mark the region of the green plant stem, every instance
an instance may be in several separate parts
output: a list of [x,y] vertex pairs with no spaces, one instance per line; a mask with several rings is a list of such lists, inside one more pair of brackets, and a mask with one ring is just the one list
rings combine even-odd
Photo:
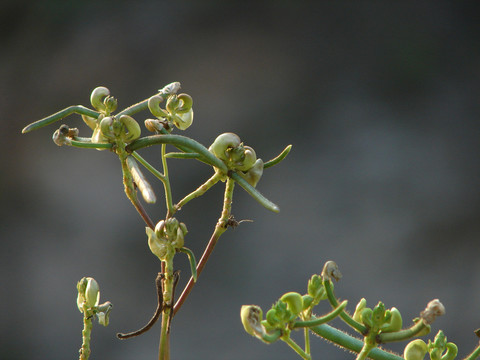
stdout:
[[164,268],[163,272],[164,276],[163,285],[163,303],[164,303],[162,315],[162,319],[160,339],[159,346],[159,360],[170,360],[170,348],[169,344],[170,324],[173,300],[173,284],[174,280],[173,269],[173,258],[174,254],[170,255],[172,256],[167,256],[166,260],[162,262],[164,264]]
[[71,140],[71,146],[77,147],[79,148],[83,148],[104,149],[110,149],[114,146],[113,145],[112,143],[93,143],[90,141],[83,141],[79,139],[83,139],[87,140],[88,139],[75,137],[74,140]]
[[84,326],[82,332],[82,344],[81,348],[79,352],[79,360],[88,360],[91,351],[90,347],[90,343],[92,326],[92,316],[87,316],[87,313],[84,313],[84,317],[83,320]]
[[310,332],[308,328],[304,328],[304,336],[305,350],[306,354],[310,355],[311,357],[310,340]]
[[[233,199],[233,193],[235,182],[231,178],[227,178],[225,188],[223,209],[220,217],[215,227],[215,229],[197,265],[197,278],[199,277],[211,254],[221,235],[227,230],[227,226],[231,213],[231,207]],[[196,281],[192,275],[174,307],[174,314],[176,314],[181,307],[191,291]]]
[[[339,316],[350,326],[363,335],[367,334],[367,328],[363,325],[353,319],[349,314],[344,311],[342,311]],[[333,289],[332,282],[329,280],[324,280],[323,283],[328,299],[330,303],[333,308],[337,308],[339,304],[334,294]]]
[[298,354],[305,360],[311,360],[311,356],[301,349],[301,347],[297,344],[288,336],[283,336],[285,337],[281,337],[281,341],[282,340],[286,343]]
[[92,110],[81,105],[74,105],[61,110],[56,113],[46,117],[42,119],[28,125],[22,130],[22,133],[26,133],[43,127],[49,125],[66,117],[70,115],[75,113],[84,115],[95,118],[98,118],[99,112]]
[[181,135],[164,134],[160,135],[154,135],[141,138],[129,144],[125,149],[130,152],[154,145],[159,144],[171,144],[183,150],[184,148],[199,154],[202,160],[203,161],[219,169],[225,174],[229,171],[224,163],[214,155],[205,147],[203,145],[192,139]]
[[221,179],[224,175],[219,172],[214,172],[216,173],[203,184],[194,191],[186,196],[176,204],[175,208],[178,210],[182,208],[185,204],[194,199],[202,195],[207,191]]
[[332,320],[336,317],[343,311],[349,301],[345,300],[340,304],[333,310],[327,314],[321,317],[316,318],[304,321],[298,321],[293,324],[292,329],[303,327],[308,327],[317,326],[323,324]]
[[171,217],[175,211],[174,212],[174,207],[173,203],[170,183],[169,178],[169,173],[168,169],[167,160],[165,156],[166,150],[166,144],[162,144],[161,149],[161,155],[163,168],[163,172],[165,180],[163,183],[164,185],[166,201],[167,211],[167,215],[166,217],[167,219]]
[[366,336],[368,337],[365,337],[364,344],[361,350],[358,354],[356,358],[356,360],[365,360],[371,351],[372,350],[376,347],[376,343],[374,337],[373,340],[370,336]]
[[[312,332],[331,342],[351,351],[358,353],[363,349],[364,343],[362,340],[353,337],[327,324],[323,324],[310,328]],[[374,348],[369,352],[368,357],[374,360],[403,360],[403,357],[394,354],[378,348]]]
[[465,359],[466,360],[474,360],[480,357],[480,343],[473,351],[473,352],[468,355]]
[[133,153],[132,151],[132,156],[141,164],[155,176],[164,183],[166,180],[165,176],[161,173],[149,163],[135,151]]
[[418,320],[414,325],[409,328],[395,332],[387,333],[383,333],[379,334],[377,339],[379,343],[383,343],[407,340],[415,336],[429,327],[429,325],[426,325],[422,320]]

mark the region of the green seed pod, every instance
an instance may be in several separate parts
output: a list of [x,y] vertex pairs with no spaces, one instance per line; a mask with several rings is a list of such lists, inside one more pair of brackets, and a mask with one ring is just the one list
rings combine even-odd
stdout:
[[148,107],[151,113],[158,118],[166,118],[168,115],[166,111],[160,108],[160,103],[163,102],[163,97],[159,95],[156,95],[149,98],[148,103]]
[[240,138],[236,134],[232,133],[223,133],[217,137],[208,150],[211,152],[218,158],[225,161],[230,161],[229,157],[227,155],[227,149],[231,149],[240,146],[241,142]]
[[357,305],[355,311],[353,315],[353,319],[358,322],[361,323],[362,321],[362,313],[363,311],[366,307],[367,302],[365,298],[362,298]]
[[250,335],[258,337],[261,339],[263,334],[265,333],[265,329],[262,323],[262,319],[263,315],[262,311],[260,307],[255,305],[243,305],[241,308],[241,320],[245,330]]
[[[241,165],[235,167],[239,170],[245,172],[252,168],[257,160],[256,155],[254,149],[248,146],[244,146],[244,158]],[[263,172],[263,168],[262,166],[262,170]]]
[[165,240],[158,237],[156,235],[154,231],[148,227],[146,227],[146,231],[148,238],[148,244],[150,249],[153,254],[157,256],[160,260],[164,260],[166,257],[168,253],[168,246]]
[[392,309],[386,311],[390,314],[388,322],[387,322],[379,328],[383,332],[394,332],[398,331],[402,329],[403,323],[402,317],[398,309],[394,307],[390,308]]
[[287,304],[287,309],[291,311],[294,315],[298,316],[303,310],[303,299],[301,295],[299,293],[295,292],[288,292],[279,299]]
[[104,112],[106,111],[106,107],[104,103],[104,101],[105,97],[109,96],[110,92],[108,88],[100,86],[94,89],[91,94],[90,100],[92,105],[97,111],[105,113]]
[[141,129],[138,123],[131,117],[127,115],[122,115],[119,117],[119,121],[123,126],[122,132],[123,134],[123,140],[128,143],[133,141],[139,138],[141,134]]
[[404,354],[403,355],[405,360],[423,360],[426,354],[428,349],[426,344],[423,340],[419,339],[417,339],[408,343],[404,350]]

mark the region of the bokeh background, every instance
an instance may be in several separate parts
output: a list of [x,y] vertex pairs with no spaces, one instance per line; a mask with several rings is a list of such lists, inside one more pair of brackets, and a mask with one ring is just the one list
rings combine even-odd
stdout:
[[[282,208],[279,214],[267,212],[240,188],[235,192],[233,213],[237,219],[252,219],[223,236],[191,296],[173,322],[171,359],[292,359],[297,357],[283,342],[268,346],[244,333],[238,314],[242,304],[257,304],[266,309],[286,291],[304,292],[310,275],[321,272],[324,261],[335,259],[345,277],[336,285],[337,296],[349,300],[350,311],[362,296],[373,306],[379,301],[399,308],[407,325],[433,297],[442,300],[448,312],[434,324],[431,338],[442,328],[465,356],[479,342],[472,331],[480,326],[480,189],[479,185],[480,115],[480,28],[478,2],[419,1],[279,1],[242,3],[214,1],[167,2],[159,1],[41,1],[3,0],[0,6],[0,89],[1,169],[0,184],[1,292],[0,359],[76,359],[81,340],[82,318],[76,307],[76,282],[83,276],[94,276],[100,284],[103,299],[115,304],[109,328],[94,325],[92,359],[155,359],[160,326],[134,340],[118,341],[115,332],[135,330],[149,319],[156,305],[154,281],[160,263],[147,249],[143,223],[123,194],[119,161],[109,152],[58,147],[50,140],[56,125],[22,136],[19,131],[28,123],[74,104],[89,105],[89,92],[98,85],[108,86],[122,108],[144,99],[169,82],[176,81],[194,98],[195,121],[185,134],[208,146],[219,133],[233,130],[265,160],[275,157],[287,144],[293,144],[293,152],[280,166],[267,170],[257,188]],[[200,256],[220,213],[223,189],[220,185],[178,213],[190,230],[185,243]],[[170,167],[176,200],[212,175],[208,166],[192,161],[171,160]],[[347,359],[351,356],[317,339],[313,346],[314,358]],[[157,206],[147,206],[152,218],[164,217],[162,186],[153,180],[159,199]],[[90,132],[77,115],[64,120],[87,137]],[[188,278],[188,263],[180,256],[177,265],[182,271],[181,287]],[[150,149],[141,154],[158,165],[159,149]],[[135,117],[143,122],[147,112]],[[317,312],[328,311],[325,303]],[[392,347],[402,352],[403,344]]]

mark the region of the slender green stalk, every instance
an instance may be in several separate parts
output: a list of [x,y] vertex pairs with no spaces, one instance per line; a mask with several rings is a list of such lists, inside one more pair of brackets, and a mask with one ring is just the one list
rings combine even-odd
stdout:
[[96,143],[81,141],[78,140],[80,138],[75,138],[76,140],[71,140],[71,146],[72,146],[80,148],[84,148],[103,149],[110,149],[114,146],[112,143]]
[[171,305],[173,302],[173,285],[174,281],[173,268],[173,254],[167,257],[166,261],[163,261],[164,265],[163,295],[163,301],[166,306],[163,307],[160,339],[159,346],[159,360],[170,360],[170,350],[169,341],[171,313],[173,310]]
[[480,343],[473,351],[473,352],[466,357],[465,360],[474,360],[480,357]]
[[181,147],[197,153],[202,157],[202,160],[219,169],[225,174],[229,171],[225,164],[213,154],[205,147],[203,145],[192,139],[181,135],[174,135],[170,134],[166,135],[155,135],[144,137],[134,141],[127,146],[126,150],[130,152],[154,145],[159,144],[170,144],[179,148]]
[[376,346],[376,344],[374,338],[373,341],[370,337],[366,336],[365,341],[361,351],[358,354],[356,358],[356,360],[365,360],[368,356],[372,349],[373,350]]
[[207,191],[220,180],[223,176],[224,175],[219,172],[214,172],[216,173],[203,184],[194,191],[186,196],[176,204],[175,208],[177,209],[181,209],[184,205],[195,198],[196,198],[202,195]]
[[304,328],[304,334],[305,352],[309,355],[311,355],[310,340],[310,333],[309,328]]
[[149,163],[135,151],[133,151],[132,154],[133,157],[156,177],[163,182],[167,181],[166,180],[165,176],[161,173]]
[[[339,316],[349,325],[353,328],[359,332],[364,335],[367,333],[367,328],[363,325],[353,319],[349,314],[344,311],[342,311]],[[323,283],[327,296],[328,300],[333,308],[337,308],[339,305],[337,300],[334,294],[332,284],[330,280],[324,280]]]
[[[311,331],[325,339],[342,347],[351,351],[358,353],[363,349],[364,343],[362,340],[353,337],[327,324],[324,324],[313,327],[310,327]],[[403,357],[394,354],[378,348],[374,348],[369,352],[368,357],[374,360],[404,360]]]
[[165,156],[166,150],[166,144],[162,144],[161,149],[161,154],[163,169],[165,180],[163,183],[164,185],[166,201],[167,210],[167,214],[166,218],[168,218],[172,216],[175,211],[174,212],[174,207],[173,203],[170,183],[169,178],[169,173],[168,169],[167,160]]
[[282,340],[286,343],[298,354],[305,360],[311,360],[311,356],[301,349],[301,347],[297,344],[288,336],[289,337],[281,337],[281,341]]
[[[227,230],[227,226],[231,213],[231,207],[233,199],[233,193],[235,182],[231,178],[227,178],[225,189],[223,209],[220,217],[215,227],[215,229],[197,265],[197,278],[199,277],[221,235]],[[191,291],[196,281],[192,275],[174,307],[174,314],[176,314],[181,307]]]

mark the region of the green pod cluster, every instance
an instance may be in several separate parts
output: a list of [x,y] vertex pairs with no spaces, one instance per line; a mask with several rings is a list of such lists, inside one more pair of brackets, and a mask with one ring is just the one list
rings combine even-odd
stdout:
[[271,309],[267,312],[265,317],[266,319],[266,327],[270,329],[284,329],[288,323],[295,319],[297,316],[290,311],[286,302],[280,301],[273,305]]
[[101,133],[104,137],[110,140],[120,140],[125,143],[129,143],[139,138],[141,134],[141,130],[139,124],[131,117],[127,115],[121,115],[119,118],[111,116],[105,117],[101,120],[99,124]]
[[160,95],[152,96],[148,101],[148,107],[151,113],[159,119],[167,121],[167,123],[175,126],[181,130],[187,129],[193,122],[193,100],[190,95],[182,93],[183,94],[170,94],[167,99],[166,104],[166,109],[162,109],[159,104],[163,102],[164,97]]
[[162,261],[184,247],[184,238],[188,231],[185,224],[180,222],[175,218],[169,218],[169,219],[158,222],[154,230],[146,226],[146,231],[148,238],[148,243],[152,253],[156,255]]
[[223,133],[216,138],[209,148],[209,151],[213,153],[218,158],[224,162],[230,170],[238,171],[238,174],[244,178],[249,184],[255,187],[263,174],[264,164],[262,160],[257,158],[256,154],[253,148],[244,145],[236,134],[232,133]]

